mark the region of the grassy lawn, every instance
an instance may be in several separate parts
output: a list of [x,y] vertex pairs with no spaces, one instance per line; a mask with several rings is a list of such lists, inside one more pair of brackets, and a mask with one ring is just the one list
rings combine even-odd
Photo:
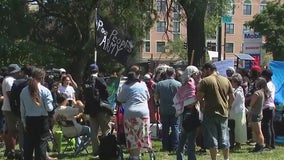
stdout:
[[[265,151],[261,153],[249,153],[249,152],[253,147],[254,146],[244,145],[243,144],[242,149],[230,153],[230,160],[283,160],[284,158],[283,149],[284,151],[284,145],[278,144],[277,143],[276,149],[271,151]],[[99,160],[99,158],[91,155],[91,146],[88,147],[89,154],[86,153],[86,151],[81,152],[80,154],[74,157],[71,151],[67,152],[58,159],[64,159],[85,160]],[[175,154],[166,152],[161,152],[159,151],[161,147],[161,142],[159,141],[154,141],[153,144],[157,160],[175,160],[176,158]],[[206,154],[197,154],[197,159],[200,160],[210,160],[210,158],[209,151],[208,150]],[[145,153],[141,160],[149,160],[149,155]],[[50,155],[53,156],[57,157],[58,156],[56,152],[51,152]],[[222,153],[220,153],[219,157],[218,155],[218,160],[223,160]],[[128,155],[125,151],[124,158],[128,158]],[[197,150],[199,149],[198,147]],[[185,160],[187,159],[186,157]]]
[[[254,146],[243,145],[241,149],[237,151],[233,152],[230,153],[230,160],[284,160],[284,155],[283,151],[284,149],[284,145],[278,144],[277,143],[276,149],[271,151],[265,151],[261,153],[249,153],[249,152],[253,147]],[[67,151],[66,153],[62,154],[59,156],[57,152],[50,152],[49,154],[54,157],[58,157],[59,159],[63,159],[82,160],[99,160],[99,158],[91,155],[91,144],[87,149],[89,153],[86,153],[86,151],[81,152],[78,156],[74,156],[72,151]],[[166,152],[161,152],[159,151],[161,147],[161,142],[159,141],[153,141],[153,147],[155,151],[156,156],[156,160],[175,160],[176,158],[175,154]],[[208,150],[206,154],[197,154],[197,160],[210,160],[210,158],[209,151]],[[3,159],[4,148],[0,148],[0,159]],[[149,160],[149,155],[145,153],[143,157],[142,156],[142,160]],[[222,154],[220,153],[219,157],[218,155],[218,160],[223,160]],[[128,155],[125,151],[124,155],[124,159],[128,157]],[[200,148],[196,148],[197,150]],[[187,158],[184,159],[187,160]]]

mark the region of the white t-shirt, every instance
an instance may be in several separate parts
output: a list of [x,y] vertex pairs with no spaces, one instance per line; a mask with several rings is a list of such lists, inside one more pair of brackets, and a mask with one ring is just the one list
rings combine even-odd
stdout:
[[275,97],[275,90],[276,92],[275,86],[272,81],[268,81],[270,82],[267,82],[267,86],[271,96],[266,99],[264,103],[263,109],[270,108],[270,109],[274,109],[275,107],[274,101]]
[[72,100],[76,97],[74,97],[75,93],[75,91],[73,87],[69,85],[67,86],[59,86],[58,91],[59,89],[59,93],[65,93],[67,96],[68,97],[67,100]]
[[2,91],[4,99],[2,107],[2,111],[11,111],[11,109],[9,99],[7,93],[7,92],[11,91],[12,86],[15,80],[16,79],[10,76],[9,76],[5,78],[2,83]]

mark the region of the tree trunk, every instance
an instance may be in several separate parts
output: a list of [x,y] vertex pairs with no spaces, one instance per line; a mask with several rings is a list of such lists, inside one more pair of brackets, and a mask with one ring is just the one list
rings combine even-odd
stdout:
[[84,53],[82,50],[81,52],[77,52],[77,55],[76,53],[71,64],[71,68],[70,69],[72,72],[72,76],[75,81],[78,85],[78,87],[81,87],[82,82],[83,84],[84,78],[85,70],[87,66],[88,63],[89,65],[89,58],[90,60],[88,53]]
[[[193,0],[189,2],[185,0],[181,0],[180,3],[183,7],[187,16],[187,38],[188,58],[188,65],[194,65],[198,67],[204,62],[205,54],[205,41],[204,24],[204,20],[206,12],[208,1],[209,0]],[[193,56],[193,60],[191,60],[192,58]]]

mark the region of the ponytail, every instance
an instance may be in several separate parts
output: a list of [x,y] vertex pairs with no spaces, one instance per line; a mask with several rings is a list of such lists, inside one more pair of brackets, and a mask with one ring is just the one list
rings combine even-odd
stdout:
[[41,102],[41,99],[39,93],[38,83],[42,82],[42,80],[43,80],[45,76],[45,72],[41,69],[37,68],[34,68],[32,74],[31,78],[29,79],[28,86],[30,94],[32,99],[36,104],[36,105],[40,106]]
[[33,100],[36,104],[38,106],[39,106],[41,102],[40,103],[40,99],[38,85],[37,79],[36,81],[34,78],[31,78],[29,81],[28,85],[30,86],[28,86],[30,93],[30,94]]

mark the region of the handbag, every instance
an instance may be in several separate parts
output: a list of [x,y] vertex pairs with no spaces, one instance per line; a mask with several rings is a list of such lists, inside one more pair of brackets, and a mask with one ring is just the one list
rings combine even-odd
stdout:
[[185,109],[182,115],[182,126],[185,131],[189,132],[195,129],[202,124],[201,123],[201,122],[199,118],[199,112],[194,106],[193,108]]

